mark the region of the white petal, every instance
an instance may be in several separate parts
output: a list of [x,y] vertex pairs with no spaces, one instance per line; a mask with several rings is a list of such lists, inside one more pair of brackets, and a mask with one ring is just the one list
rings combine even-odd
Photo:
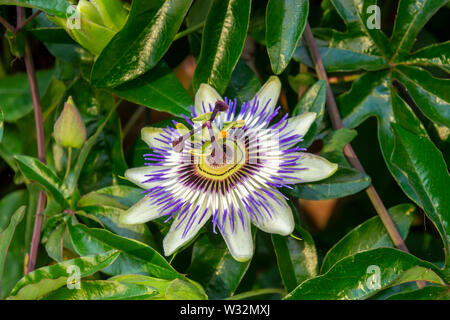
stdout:
[[[307,168],[303,170],[299,170],[294,173],[288,174],[296,178],[300,178],[302,180],[292,179],[286,179],[293,183],[299,183],[312,182],[322,180],[329,177],[335,173],[338,168],[337,164],[330,162],[324,158],[313,154],[307,153],[301,153],[302,156],[299,162],[298,168]],[[294,154],[299,156],[299,153]]]
[[[164,251],[165,256],[169,256],[175,252],[179,248],[192,239],[210,218],[211,216],[211,210],[209,210],[202,219],[200,223],[198,222],[203,214],[205,209],[202,211],[198,210],[195,218],[192,219],[195,221],[189,221],[190,215],[187,216],[182,223],[175,218],[171,226],[170,230],[166,236],[163,241],[163,245]],[[183,234],[187,223],[192,223],[192,225],[183,238]]]
[[[259,107],[256,115],[262,111],[269,100],[270,99],[268,106],[265,112],[272,112],[277,104],[281,89],[281,83],[278,77],[274,76],[271,76],[256,94],[259,101]],[[253,98],[251,101],[255,100]]]
[[213,109],[217,100],[222,100],[222,98],[216,90],[211,86],[205,83],[201,84],[198,90],[195,95],[195,100],[194,109],[198,117],[200,115],[206,112],[203,109],[203,103],[207,112],[212,111],[209,106],[210,104]]
[[143,181],[145,181],[149,179],[151,177],[145,176],[157,170],[161,170],[163,168],[160,166],[146,166],[144,167],[140,167],[128,169],[125,173],[125,176],[127,180],[146,190],[150,189],[158,185],[158,183],[156,182],[151,182],[143,183]]
[[161,139],[165,139],[159,135],[162,134],[167,135],[163,130],[162,128],[146,127],[141,130],[141,137],[143,141],[147,143],[150,148],[154,147],[159,148],[165,148],[169,147],[169,145],[156,139],[156,138]]
[[288,124],[285,129],[281,132],[281,135],[288,133],[291,135],[300,135],[305,136],[308,131],[310,127],[314,122],[316,118],[316,113],[314,112],[307,112],[295,117],[289,118],[288,120]]
[[[227,217],[224,225],[223,230],[220,231],[225,241],[230,252],[234,259],[240,262],[245,262],[251,259],[253,255],[253,241],[251,231],[251,227],[250,220],[249,216],[247,212],[243,211],[242,213],[244,222],[244,229],[240,219],[236,213],[235,216],[235,222],[234,233],[232,230],[230,222]],[[223,215],[219,213],[218,221],[221,223]]]
[[128,209],[120,218],[120,222],[124,224],[141,224],[155,219],[159,217],[158,209],[160,208],[160,205],[152,205],[150,198],[145,197]]
[[292,211],[285,199],[278,196],[276,196],[277,200],[283,205],[281,205],[270,197],[266,197],[269,204],[272,209],[271,214],[272,217],[268,216],[267,212],[263,208],[261,212],[265,214],[265,220],[259,221],[259,225],[255,222],[253,222],[257,227],[263,231],[270,233],[274,233],[282,235],[288,235],[292,233],[294,229],[295,225],[293,217]]

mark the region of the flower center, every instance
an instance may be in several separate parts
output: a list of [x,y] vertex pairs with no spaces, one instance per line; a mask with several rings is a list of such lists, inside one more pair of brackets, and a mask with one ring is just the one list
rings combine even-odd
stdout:
[[198,174],[207,178],[217,180],[222,180],[232,175],[245,165],[248,155],[244,145],[238,140],[227,139],[218,145],[222,148],[223,155],[222,159],[214,154],[214,148],[210,153],[206,152],[199,158],[196,167]]

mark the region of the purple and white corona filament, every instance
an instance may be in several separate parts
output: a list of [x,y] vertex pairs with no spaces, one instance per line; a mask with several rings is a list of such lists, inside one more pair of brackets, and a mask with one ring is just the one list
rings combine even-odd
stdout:
[[288,119],[287,115],[274,122],[280,108],[276,107],[282,84],[277,77],[271,76],[253,99],[243,104],[238,113],[235,100],[222,99],[215,89],[202,83],[195,97],[195,104],[192,110],[192,119],[185,118],[192,128],[188,128],[180,123],[175,123],[175,128],[143,128],[142,137],[153,151],[143,156],[148,162],[145,167],[129,169],[125,174],[128,180],[145,189],[143,199],[128,210],[122,218],[122,222],[128,224],[138,224],[162,217],[173,221],[170,229],[163,242],[165,255],[170,255],[187,242],[211,219],[214,231],[221,233],[233,257],[239,261],[247,261],[253,256],[253,242],[251,234],[251,224],[266,232],[287,235],[293,231],[294,225],[293,215],[284,195],[277,189],[294,184],[321,180],[330,176],[337,170],[337,166],[321,157],[307,153],[295,146],[300,142],[316,118],[316,113],[307,113]]

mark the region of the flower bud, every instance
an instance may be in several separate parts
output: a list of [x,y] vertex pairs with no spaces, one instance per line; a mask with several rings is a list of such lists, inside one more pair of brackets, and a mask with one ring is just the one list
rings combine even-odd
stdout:
[[[126,21],[128,13],[121,0],[80,0],[74,13],[69,16],[67,20],[54,17],[49,17],[50,20],[66,29],[70,36],[82,46],[95,55],[99,55],[104,48],[119,30],[122,28]],[[70,27],[69,19],[79,19],[79,23],[74,23],[75,27]]]
[[72,97],[70,97],[64,105],[64,109],[54,125],[54,130],[53,134],[55,139],[58,144],[64,147],[69,148],[69,147],[78,149],[81,148],[86,140],[86,129],[82,119],[73,101]]

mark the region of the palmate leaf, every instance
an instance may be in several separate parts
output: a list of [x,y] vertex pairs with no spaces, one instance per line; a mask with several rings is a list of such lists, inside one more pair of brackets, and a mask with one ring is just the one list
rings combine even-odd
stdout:
[[391,38],[391,45],[393,49],[393,54],[390,61],[398,62],[404,60],[409,53],[415,41],[417,35],[431,17],[443,6],[449,1],[446,0],[401,0],[399,4],[393,32]]
[[450,80],[446,79],[439,79],[434,77],[427,71],[418,67],[412,67],[400,66],[394,70],[393,76],[400,81],[407,88],[408,92],[415,102],[429,119],[444,126],[450,127],[450,94],[448,89],[450,86]]
[[404,129],[398,125],[394,126],[396,145],[392,157],[392,164],[409,177],[408,181],[415,194],[430,220],[434,223],[443,241],[446,255],[446,266],[450,265],[450,199],[448,196],[448,187],[450,184],[450,176],[446,165],[442,155],[430,140],[425,137],[418,136],[411,132]]
[[429,46],[421,49],[413,53],[408,57],[404,59],[406,59],[405,63],[407,64],[425,66],[435,66],[441,68],[446,71],[450,73],[450,57],[447,52],[450,52],[450,41],[447,42],[435,44]]
[[[355,127],[370,116],[376,116],[378,121],[378,137],[383,156],[390,171],[407,196],[423,208],[428,216],[437,226],[442,225],[442,220],[447,222],[448,218],[436,218],[436,213],[433,207],[428,206],[428,198],[442,198],[443,189],[436,188],[432,189],[432,185],[422,185],[418,191],[413,173],[415,166],[420,165],[417,161],[424,152],[417,148],[408,149],[409,157],[413,159],[409,173],[403,167],[408,157],[397,160],[397,165],[391,161],[396,143],[394,132],[394,127],[401,127],[407,130],[428,148],[428,155],[438,154],[440,153],[429,140],[427,133],[418,119],[413,112],[406,104],[392,89],[392,80],[387,72],[372,72],[363,75],[355,81],[350,91],[342,95],[338,99],[344,119],[344,126]],[[448,241],[445,236],[445,231],[441,228],[441,233],[448,253]],[[439,179],[446,179],[445,170],[437,169],[441,171]],[[439,155],[435,155],[436,162],[440,162]],[[421,196],[422,192],[429,195],[426,197]],[[437,86],[433,91],[440,90]],[[442,162],[441,167],[446,165]]]
[[[445,4],[446,0],[401,0],[399,6],[394,31],[390,41],[381,30],[369,29],[366,24],[368,18],[367,7],[376,3],[376,1],[344,0],[333,0],[332,2],[347,26],[347,33],[341,33],[334,30],[316,30],[316,36],[324,41],[318,41],[320,53],[327,71],[331,72],[340,71],[354,71],[362,69],[370,71],[375,71],[390,68],[394,71],[393,79],[397,79],[405,85],[423,113],[432,120],[444,125],[450,124],[449,105],[449,99],[444,87],[449,80],[435,79],[425,71],[412,67],[402,67],[403,64],[412,65],[437,66],[448,71],[449,67],[447,55],[448,43],[434,45],[423,49],[410,55],[409,52],[419,31],[437,10]],[[300,44],[295,55],[298,60],[312,66],[311,60],[304,45]]]
[[370,116],[376,116],[378,123],[378,139],[383,157],[391,173],[406,194],[419,204],[419,200],[410,186],[407,177],[390,162],[390,158],[395,144],[393,133],[392,124],[397,123],[418,135],[423,136],[428,136],[425,129],[411,109],[396,93],[392,91],[392,80],[389,76],[389,72],[371,72],[364,74],[353,83],[351,90],[338,97],[338,102],[345,126],[351,128],[355,128]]

